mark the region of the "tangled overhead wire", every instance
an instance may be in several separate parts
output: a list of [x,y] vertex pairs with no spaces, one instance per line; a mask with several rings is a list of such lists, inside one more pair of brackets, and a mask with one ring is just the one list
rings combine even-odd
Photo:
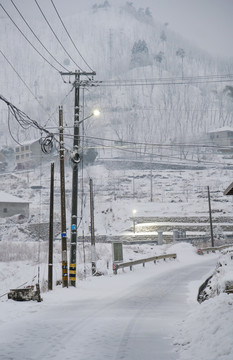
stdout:
[[54,136],[53,134],[50,134],[45,137],[41,137],[40,141],[41,149],[43,152],[43,153],[47,154],[51,153],[51,152],[53,148],[53,144]]
[[[45,133],[47,135],[43,138],[42,136],[41,143],[41,148],[44,153],[50,153],[53,147],[53,142],[55,141],[59,142],[54,136],[54,134],[50,132],[46,129],[39,125],[38,122],[32,119],[25,113],[19,109],[11,103],[5,98],[1,95],[0,96],[0,100],[1,100],[6,103],[7,106],[9,111],[16,120],[20,126],[24,129],[35,128],[41,131],[41,133]],[[13,140],[19,144],[13,136],[11,132],[10,131],[11,137],[12,135]]]

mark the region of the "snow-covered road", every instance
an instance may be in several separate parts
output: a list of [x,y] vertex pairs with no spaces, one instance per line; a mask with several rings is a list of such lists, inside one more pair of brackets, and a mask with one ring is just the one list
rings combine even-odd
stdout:
[[[22,316],[0,324],[0,359],[7,360],[39,360],[44,359],[69,360],[73,359],[84,360],[122,359],[133,360],[151,359],[156,360],[170,360],[177,359],[177,355],[172,348],[170,335],[174,332],[178,322],[182,320],[189,308],[188,295],[188,285],[191,281],[200,280],[213,269],[217,258],[208,259],[189,266],[178,266],[175,262],[166,268],[166,264],[161,264],[163,271],[135,282],[126,286],[120,286],[124,281],[124,275],[106,279],[102,278],[96,279],[95,283],[99,283],[100,287],[96,287],[96,292],[85,286],[81,289],[61,289],[55,292],[57,296],[46,294],[43,303],[18,303],[8,302],[4,305],[15,313],[18,308]],[[101,282],[112,280],[108,291],[104,285],[105,290],[101,294]],[[127,278],[136,274],[130,273]],[[115,282],[115,289],[112,287]]]

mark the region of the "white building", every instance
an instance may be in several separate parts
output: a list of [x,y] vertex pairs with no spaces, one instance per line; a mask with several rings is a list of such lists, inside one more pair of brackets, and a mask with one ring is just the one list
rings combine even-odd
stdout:
[[7,193],[0,191],[0,216],[1,218],[10,217],[18,214],[24,216],[28,218],[29,216],[29,202],[27,201]]
[[219,128],[212,131],[209,131],[207,134],[212,143],[220,147],[231,146],[233,146],[233,128],[229,127],[221,127],[223,128]]
[[26,169],[34,167],[40,163],[40,159],[42,151],[41,148],[40,139],[35,139],[30,141],[22,143],[21,145],[15,147],[14,151],[15,153],[15,160],[16,168],[19,170]]

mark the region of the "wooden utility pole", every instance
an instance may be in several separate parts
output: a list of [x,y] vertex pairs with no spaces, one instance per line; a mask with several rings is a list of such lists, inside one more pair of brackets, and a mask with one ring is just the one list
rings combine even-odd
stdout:
[[213,230],[212,219],[211,206],[210,195],[209,186],[207,186],[208,194],[209,211],[209,213],[210,226],[211,238],[211,246],[214,247],[214,241]]
[[51,163],[51,171],[50,190],[50,215],[49,234],[49,247],[48,266],[48,290],[52,290],[53,286],[53,221],[54,201],[54,163]]
[[96,261],[95,246],[95,242],[94,223],[94,205],[93,186],[93,182],[91,178],[90,178],[89,184],[90,182],[90,212],[91,230],[91,251],[92,269],[92,275],[95,275],[96,273]]
[[80,74],[76,72],[75,75],[75,91],[74,114],[74,128],[73,151],[73,162],[72,185],[72,203],[71,226],[71,242],[70,257],[70,261],[69,278],[71,286],[76,286],[76,261],[77,239],[77,227],[78,205],[78,163],[80,162],[79,151],[79,141],[80,143],[79,134],[79,110],[80,88]]
[[67,252],[67,244],[66,223],[66,219],[65,186],[65,178],[64,157],[65,155],[64,150],[63,121],[63,109],[61,105],[59,108],[59,129],[60,151],[60,191],[61,213],[61,225],[62,259],[62,286],[64,287],[68,287],[68,273]]
[[79,134],[79,128],[80,124],[79,115],[79,109],[80,87],[81,85],[86,86],[89,82],[89,77],[86,82],[82,84],[81,80],[81,76],[87,76],[87,77],[96,75],[96,72],[84,72],[77,71],[73,72],[61,72],[61,76],[75,76],[74,86],[75,90],[74,115],[74,130],[73,149],[73,153],[71,159],[73,163],[72,186],[72,202],[71,225],[71,240],[70,259],[69,278],[71,286],[76,286],[76,260],[77,238],[77,233],[78,199],[78,163],[80,162],[79,149],[79,141],[80,143]]

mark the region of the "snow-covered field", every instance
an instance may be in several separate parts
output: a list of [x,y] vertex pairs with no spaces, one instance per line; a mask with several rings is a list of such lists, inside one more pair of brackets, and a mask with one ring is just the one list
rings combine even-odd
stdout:
[[[159,336],[156,344],[161,343],[161,351],[169,350],[168,360],[175,359],[193,360],[198,358],[205,360],[231,360],[233,344],[231,333],[232,313],[232,296],[222,292],[225,280],[233,279],[232,260],[226,255],[222,261],[228,265],[222,267],[214,286],[220,294],[199,305],[196,299],[199,286],[215,271],[215,265],[219,260],[220,254],[197,255],[196,248],[189,244],[139,245],[124,245],[124,261],[144,258],[167,253],[177,253],[177,260],[147,264],[145,269],[138,265],[131,272],[127,269],[116,276],[112,275],[112,252],[110,244],[96,243],[97,269],[105,275],[100,277],[91,277],[91,252],[89,243],[78,243],[77,252],[77,263],[78,271],[77,288],[63,289],[55,283],[61,279],[61,244],[59,240],[54,242],[54,290],[47,293],[48,255],[48,241],[32,241],[31,236],[23,224],[15,224],[14,219],[2,220],[0,250],[0,297],[1,334],[0,357],[5,360],[38,359],[40,353],[44,359],[58,358],[58,351],[48,356],[44,348],[45,337],[51,337],[49,321],[59,327],[49,341],[48,349],[57,348],[58,339],[61,335],[60,313],[64,313],[62,320],[66,329],[66,340],[70,338],[71,330],[65,316],[70,316],[71,307],[88,306],[81,318],[88,322],[92,315],[89,309],[93,307],[102,314],[103,306],[116,302],[120,308],[123,295],[126,304],[131,288],[140,300],[140,289],[148,282],[153,282],[167,274],[169,279],[175,271],[184,269],[184,273],[193,267],[197,269],[201,268],[212,259],[212,264],[198,277],[184,283],[184,309],[181,313],[172,306],[172,311],[176,313],[171,327],[166,317],[164,332],[159,334],[151,327],[152,336]],[[103,167],[97,166],[84,170],[84,213],[80,229],[89,234],[88,178],[93,177],[95,188],[95,228],[97,234],[112,235],[132,230],[132,210],[137,209],[137,216],[201,216],[208,217],[208,203],[206,185],[210,185],[213,214],[226,216],[231,213],[232,199],[223,196],[223,192],[231,180],[230,170],[219,170],[208,169],[188,172],[168,171],[153,172],[153,202],[149,201],[150,195],[151,173],[145,170],[142,177],[140,171],[130,172],[110,171]],[[26,173],[1,176],[1,184],[5,191],[30,201],[31,222],[49,221],[49,164],[44,164],[42,168]],[[17,303],[7,299],[6,293],[12,288],[34,284],[39,280],[42,292],[43,302]],[[117,324],[116,329],[100,317],[93,325],[105,332],[106,341],[111,342],[114,337],[114,331],[121,336],[120,327],[130,328],[130,320],[126,313],[120,322],[115,313],[107,314]],[[100,349],[96,355],[95,346],[102,344],[102,338],[98,338],[96,342],[92,342],[88,353],[82,348],[75,352],[71,350],[61,353],[62,358],[68,359],[78,355],[80,359],[102,359],[104,355]],[[59,220],[60,206],[58,164],[54,164],[56,168],[55,193],[55,221]],[[66,167],[67,198],[67,220],[69,225],[71,197],[71,169]],[[82,334],[83,342],[87,342],[87,337],[94,336],[90,326]],[[147,300],[152,308],[151,316],[156,319],[157,311],[153,306],[153,298],[148,295]],[[165,281],[164,290],[167,298],[175,295]],[[31,184],[44,186],[41,191],[36,191],[31,188]],[[134,305],[135,312],[143,307],[141,300]],[[131,360],[130,351],[127,356],[117,352],[123,358]],[[34,348],[38,349],[41,345],[41,352],[31,354]],[[115,189],[116,199],[111,194],[111,186]],[[153,352],[153,344],[144,349]],[[180,276],[177,272],[173,280],[178,281]],[[108,351],[106,357],[116,359],[111,355]],[[132,342],[130,348],[138,345]],[[36,321],[36,331],[32,330]],[[25,345],[25,336],[29,339]],[[121,344],[128,342],[122,339]],[[131,340],[134,335],[132,328]],[[78,327],[77,323],[73,322],[74,326]]]
[[[0,349],[1,359],[7,360],[32,359],[40,359],[41,353],[44,359],[70,359],[76,354],[77,358],[84,359],[101,359],[107,351],[105,347],[99,350],[98,341],[103,345],[103,338],[113,346],[112,354],[109,358],[115,359],[114,346],[114,330],[118,335],[118,327],[124,329],[126,319],[117,319],[116,310],[107,316],[112,316],[112,323],[106,324],[106,320],[101,303],[110,311],[109,304],[113,304],[126,296],[130,299],[129,294],[133,294],[135,290],[140,291],[148,281],[156,281],[159,285],[159,278],[167,274],[167,280],[177,271],[181,271],[185,274],[189,268],[193,267],[197,269],[211,263],[204,272],[202,277],[190,282],[185,288],[184,297],[184,311],[177,315],[176,321],[161,341],[161,348],[172,343],[172,352],[170,358],[190,360],[199,359],[212,360],[217,359],[228,360],[232,359],[233,353],[232,327],[233,315],[232,309],[233,303],[232,295],[228,295],[222,292],[225,280],[233,279],[233,262],[229,255],[213,254],[197,255],[196,248],[187,243],[157,246],[143,245],[124,246],[124,260],[134,259],[167,253],[177,253],[177,260],[160,261],[155,265],[149,262],[144,269],[139,265],[134,267],[132,272],[127,269],[123,272],[119,271],[117,276],[112,274],[111,266],[107,270],[106,261],[111,259],[111,250],[109,244],[99,244],[97,266],[98,270],[103,271],[105,275],[100,277],[91,277],[87,250],[87,276],[78,279],[76,288],[63,288],[54,285],[54,290],[42,293],[43,302],[16,302],[8,300],[6,296],[1,296],[0,313],[1,320],[0,341]],[[32,260],[22,261],[0,262],[0,274],[1,294],[27,281],[31,284],[30,280],[34,275],[37,282],[38,264],[40,269],[40,282],[44,277],[47,269],[45,250],[41,245],[41,253],[44,260],[39,264]],[[215,266],[220,260],[222,264],[221,272],[217,274],[215,281],[221,293],[199,305],[196,299],[199,287],[209,275],[215,271]],[[69,316],[73,314],[81,305],[82,323],[76,333],[72,333],[72,324]],[[54,272],[54,283],[60,278],[61,266],[59,259],[59,248],[57,244],[55,253]],[[92,317],[99,320],[95,322],[96,329],[92,329],[92,336],[96,335],[96,341],[85,339],[86,327],[88,323],[92,324]],[[70,339],[82,336],[86,343],[74,351],[75,342]],[[143,307],[143,293],[133,305],[138,310]],[[173,293],[174,289],[166,289],[166,297],[175,299],[177,294]],[[130,356],[130,347],[123,342],[121,345]],[[50,328],[54,323],[53,336],[46,338],[50,333]],[[62,345],[61,334],[65,332],[65,340],[66,344]],[[151,318],[156,317],[156,309],[151,309]],[[100,335],[97,328],[107,330],[107,333]],[[121,352],[122,358],[131,360],[131,358]],[[133,341],[128,333],[126,342]],[[4,250],[4,243],[0,242],[0,248]],[[81,263],[77,266],[82,269],[85,264]],[[148,355],[152,346],[148,344]],[[150,299],[149,309],[154,300]],[[176,303],[171,311],[176,311]],[[30,245],[25,243],[25,250]],[[133,329],[133,324],[127,325]],[[142,350],[147,354],[147,348]],[[47,284],[43,283],[43,290]],[[97,346],[98,351],[93,347]]]

